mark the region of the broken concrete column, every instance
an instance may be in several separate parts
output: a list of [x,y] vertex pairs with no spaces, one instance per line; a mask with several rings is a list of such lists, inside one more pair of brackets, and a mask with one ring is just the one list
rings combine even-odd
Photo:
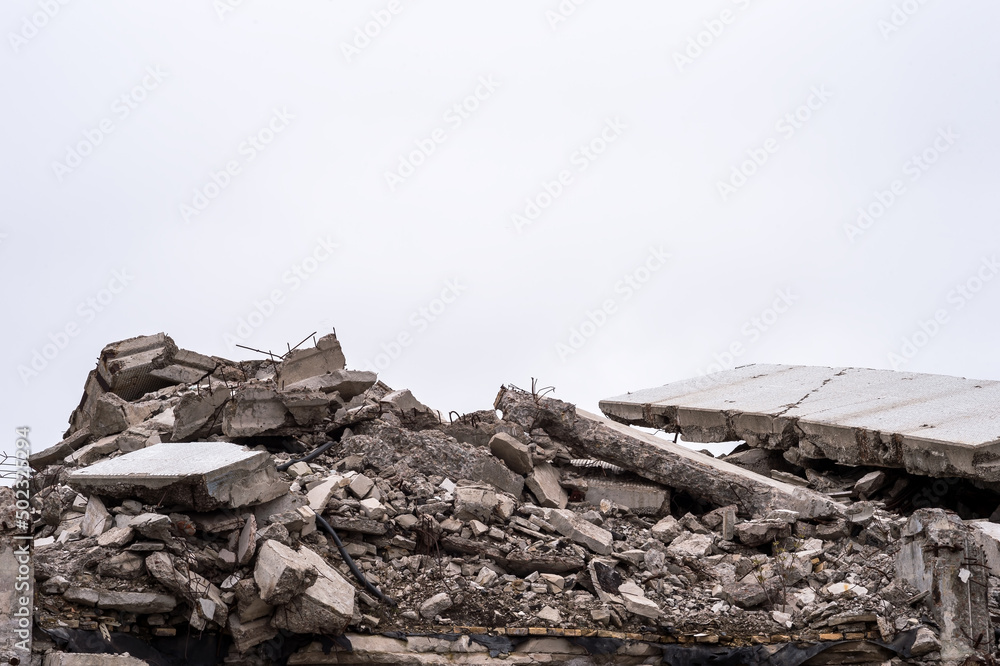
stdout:
[[941,509],[918,509],[908,520],[902,534],[902,544],[896,556],[896,575],[922,592],[930,592],[929,607],[940,628],[941,654],[945,661],[963,659],[979,651],[992,652],[994,641],[988,605],[988,567],[985,555],[972,528],[956,516]]
[[280,496],[288,490],[288,483],[280,480],[269,453],[250,450],[228,442],[187,442],[183,443],[162,443],[86,467],[70,474],[68,484],[78,491],[122,499],[137,498],[152,504],[167,503],[206,512],[226,505],[230,508],[260,503]]
[[685,447],[583,411],[568,403],[548,398],[535,399],[531,394],[504,388],[497,396],[495,407],[503,411],[505,419],[512,420],[526,428],[537,427],[591,457],[610,462],[643,477],[673,488],[683,490],[695,497],[719,506],[737,505],[744,514],[764,517],[773,509],[792,509],[807,518],[841,516],[844,507],[823,494],[770,479],[689,449]]
[[318,339],[314,348],[297,349],[287,354],[283,360],[278,372],[279,385],[287,389],[293,384],[302,380],[344,369],[346,365],[346,360],[336,335],[332,333]]

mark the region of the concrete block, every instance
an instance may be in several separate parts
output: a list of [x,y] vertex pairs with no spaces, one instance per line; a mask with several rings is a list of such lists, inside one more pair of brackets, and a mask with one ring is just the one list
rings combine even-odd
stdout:
[[250,437],[269,433],[285,426],[294,424],[294,420],[277,391],[270,388],[255,386],[248,386],[237,391],[223,409],[222,430],[229,437]]
[[97,602],[96,607],[107,610],[115,610],[140,614],[165,613],[171,612],[177,606],[177,600],[172,596],[160,593],[141,592],[100,591]]
[[355,588],[334,569],[320,556],[303,546],[298,552],[317,572],[318,576],[315,583],[286,604],[275,609],[272,625],[277,628],[303,634],[309,633],[340,634],[350,621],[354,612],[355,598]]
[[342,369],[315,376],[292,383],[283,385],[285,390],[302,390],[321,393],[325,395],[336,392],[344,402],[348,402],[357,396],[362,394],[374,385],[377,380],[377,376],[374,372]]
[[611,553],[613,544],[613,538],[610,532],[583,519],[574,512],[566,509],[556,509],[551,511],[549,521],[559,533],[601,555],[607,555]]
[[344,477],[336,474],[333,474],[319,484],[310,489],[307,494],[308,505],[318,514],[322,514],[325,510],[326,506],[336,489],[344,481]]
[[280,480],[268,453],[250,450],[227,442],[187,442],[183,443],[163,443],[89,466],[70,474],[68,484],[78,491],[118,498],[137,498],[150,504],[165,503],[206,512],[226,505],[231,508],[255,504],[273,499],[287,492],[288,484]]
[[314,348],[296,349],[285,356],[278,371],[278,382],[285,388],[289,388],[294,384],[305,379],[345,369],[346,360],[336,335],[331,333],[318,339]]
[[455,488],[455,506],[454,517],[463,521],[468,521],[476,519],[487,524],[491,521],[494,510],[498,503],[498,496],[491,487],[475,485],[462,485]]
[[560,484],[560,476],[558,470],[549,463],[541,462],[535,465],[531,473],[526,479],[525,484],[534,495],[542,507],[565,509],[568,501],[568,495]]
[[254,579],[260,591],[260,596],[265,603],[276,605],[284,604],[315,583],[318,573],[308,560],[290,548],[276,541],[268,540],[263,543],[258,552],[254,572]]
[[111,524],[111,514],[108,512],[100,498],[95,495],[91,495],[88,500],[85,514],[81,526],[81,535],[84,537],[99,537]]
[[490,451],[499,458],[513,471],[518,474],[525,475],[529,474],[534,466],[529,447],[512,436],[506,433],[501,432],[494,435],[489,442]]
[[353,477],[347,489],[358,499],[364,499],[372,489],[374,487],[374,483],[370,478],[363,474],[359,474]]
[[183,395],[173,409],[174,415],[174,425],[171,440],[175,442],[185,441],[199,434],[204,436],[209,433],[204,431],[211,423],[221,423],[220,409],[231,399],[231,390],[224,385],[218,384],[209,390],[187,393]]
[[228,618],[228,628],[237,649],[240,653],[244,653],[256,646],[277,636],[277,630],[270,623],[270,616],[263,617],[247,622],[242,622],[236,613],[231,613]]
[[289,391],[279,391],[280,397],[285,407],[291,414],[297,425],[306,427],[320,424],[329,415],[331,399],[328,395],[320,391],[312,390],[299,390]]
[[256,550],[256,541],[257,525],[255,516],[250,514],[241,530],[237,547],[237,562],[239,566],[247,566],[251,561]]

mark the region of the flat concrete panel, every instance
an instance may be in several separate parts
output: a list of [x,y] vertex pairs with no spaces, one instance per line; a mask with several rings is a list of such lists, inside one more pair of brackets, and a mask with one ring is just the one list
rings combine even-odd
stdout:
[[867,369],[777,365],[750,365],[698,378],[690,379],[603,400],[599,405],[606,415],[621,422],[678,430],[691,441],[712,442],[742,439],[755,446],[783,448],[797,440],[806,456],[825,457],[847,464],[867,464],[906,468],[910,472],[938,476],[962,476],[1000,482],[1000,382],[927,374]]
[[229,442],[181,442],[177,443],[162,443],[95,464],[72,473],[68,480],[72,487],[101,495],[123,498],[135,496],[150,502],[171,502],[206,511],[225,505],[233,507],[268,501],[287,491],[288,484],[279,479],[269,454],[261,451],[252,451]]

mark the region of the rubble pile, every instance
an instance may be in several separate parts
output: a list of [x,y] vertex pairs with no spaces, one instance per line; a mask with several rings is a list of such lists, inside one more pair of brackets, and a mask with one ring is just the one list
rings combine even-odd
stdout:
[[[391,390],[372,373],[349,370],[335,334],[280,359],[234,362],[179,349],[161,333],[105,347],[63,441],[33,455],[34,576],[36,581],[34,663],[70,664],[593,663],[966,663],[991,654],[1000,558],[995,524],[966,521],[934,506],[900,514],[886,509],[886,472],[872,468],[841,468],[829,475],[790,465],[774,473],[743,449],[723,461],[514,386],[501,389],[493,409],[448,418],[420,403],[408,390]],[[102,661],[72,661],[85,652],[131,654]]]

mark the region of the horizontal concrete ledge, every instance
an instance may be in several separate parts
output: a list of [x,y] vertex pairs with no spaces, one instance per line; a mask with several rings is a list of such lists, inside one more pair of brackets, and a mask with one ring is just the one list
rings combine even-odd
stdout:
[[91,465],[70,474],[68,484],[79,491],[120,498],[137,497],[147,502],[185,505],[203,512],[222,506],[239,507],[271,500],[287,491],[289,484],[280,480],[268,453],[250,450],[228,442],[185,442],[158,444]]
[[599,407],[610,418],[626,424],[648,426],[679,432],[690,442],[714,442],[742,440],[753,446],[783,449],[798,445],[804,457],[827,458],[845,464],[903,468],[912,473],[934,476],[958,476],[1000,483],[1000,382],[937,375],[868,369],[780,365],[750,365],[602,400]]

